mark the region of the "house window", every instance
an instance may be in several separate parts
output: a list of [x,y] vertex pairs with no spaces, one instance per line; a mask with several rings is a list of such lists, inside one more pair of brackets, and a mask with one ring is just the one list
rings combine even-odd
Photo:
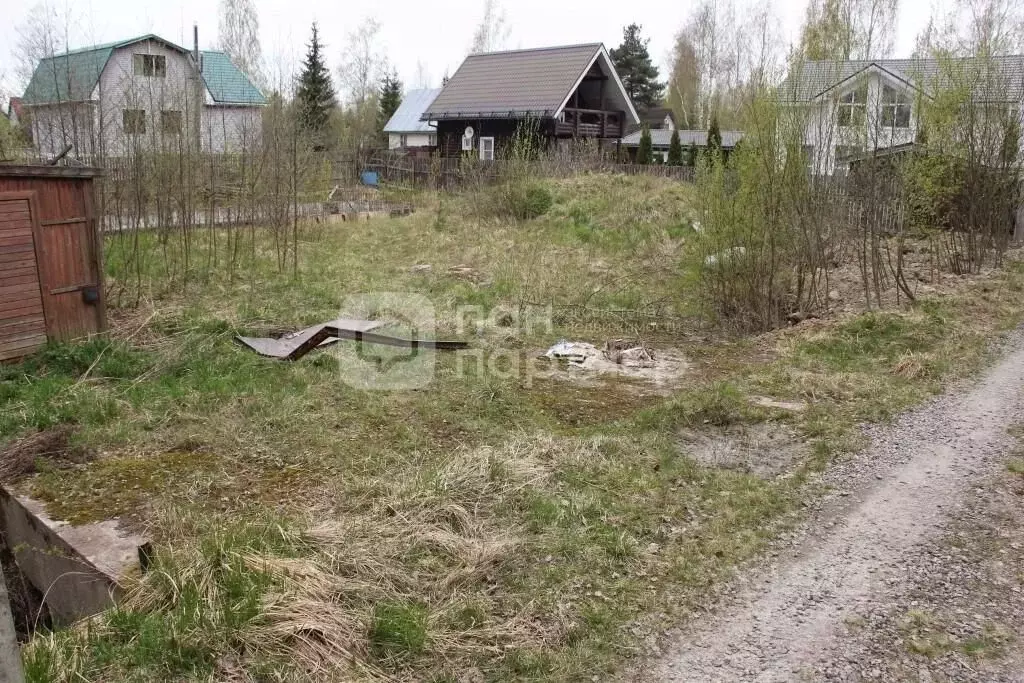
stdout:
[[146,131],[146,114],[145,110],[125,109],[122,116],[123,129],[126,134],[144,134]]
[[134,72],[135,76],[155,77],[166,78],[166,57],[161,55],[139,54],[133,54]]
[[494,137],[480,137],[480,160],[490,161],[494,159]]
[[429,134],[428,139],[428,145],[432,147],[436,147],[437,145],[437,134]]
[[865,85],[840,97],[837,109],[837,122],[839,126],[844,127],[864,126],[867,100],[867,86]]
[[850,158],[860,153],[861,149],[857,146],[851,145],[839,145],[835,147],[835,160],[836,164],[843,164],[850,160]]
[[182,112],[174,110],[165,110],[161,112],[161,129],[164,134],[180,134],[182,130]]
[[883,86],[881,113],[881,126],[891,128],[909,128],[910,124],[911,107],[905,93],[888,86]]
[[408,136],[405,134],[401,134],[399,137],[399,147],[404,148],[408,146]]

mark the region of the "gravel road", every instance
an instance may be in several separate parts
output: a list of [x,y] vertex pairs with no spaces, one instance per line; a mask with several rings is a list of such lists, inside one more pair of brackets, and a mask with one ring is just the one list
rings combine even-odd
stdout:
[[[929,585],[928,572],[956,571],[958,563],[942,561],[941,544],[970,502],[996,477],[1006,475],[1005,458],[1016,443],[1006,429],[1024,418],[1024,336],[1017,334],[1007,346],[1004,357],[976,383],[958,388],[901,417],[895,424],[869,429],[870,446],[827,476],[833,491],[802,531],[802,538],[781,554],[772,567],[754,572],[735,582],[725,599],[706,620],[696,616],[666,647],[661,660],[639,667],[634,680],[657,681],[738,681],[891,680],[885,652],[879,655],[878,637],[850,637],[851,624],[894,622],[894,609],[915,586]],[[1024,675],[1012,673],[986,676],[986,680],[1024,680]],[[934,583],[956,585],[955,576]],[[926,669],[919,680],[932,680]],[[966,680],[942,676],[935,680]]]

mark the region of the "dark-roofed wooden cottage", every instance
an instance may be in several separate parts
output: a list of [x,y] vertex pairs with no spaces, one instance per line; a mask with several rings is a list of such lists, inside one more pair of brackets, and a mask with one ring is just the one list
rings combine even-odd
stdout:
[[444,157],[457,157],[466,153],[487,161],[504,156],[517,132],[525,125],[534,126],[543,146],[550,147],[561,141],[592,139],[610,146],[622,137],[629,127],[639,124],[640,119],[624,88],[604,44],[593,44],[520,50],[469,55],[423,114],[421,120],[436,122],[439,152]]

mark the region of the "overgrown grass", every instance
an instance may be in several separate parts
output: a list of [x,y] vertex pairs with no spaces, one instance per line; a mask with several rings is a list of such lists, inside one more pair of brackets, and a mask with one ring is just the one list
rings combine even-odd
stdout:
[[[51,347],[26,362],[0,369],[0,439],[67,422],[80,426],[78,438],[103,456],[80,468],[45,470],[22,486],[75,523],[115,515],[149,530],[159,546],[158,562],[121,607],[84,628],[38,635],[25,654],[30,680],[200,680],[245,674],[273,679],[300,672],[358,680],[459,680],[469,672],[484,680],[583,680],[610,675],[662,613],[669,621],[706,597],[734,567],[755,555],[778,528],[795,518],[806,495],[802,477],[856,443],[852,427],[860,421],[886,419],[983,362],[986,340],[1019,320],[1022,272],[1015,266],[972,289],[909,309],[805,326],[754,340],[705,340],[690,318],[689,188],[668,181],[598,176],[551,184],[553,204],[541,217],[511,223],[478,219],[466,199],[447,198],[443,222],[429,196],[414,217],[309,228],[302,246],[302,277],[277,272],[273,254],[257,249],[257,267],[236,277],[198,278],[184,290],[168,286],[167,270],[183,266],[154,259],[142,265],[143,307],[116,311],[114,339]],[[424,391],[366,392],[347,386],[332,352],[320,352],[292,365],[262,359],[234,344],[233,335],[286,329],[334,318],[345,295],[376,290],[421,292],[435,304],[442,336],[461,334],[487,353],[504,350],[524,364],[560,337],[600,342],[611,337],[642,337],[656,348],[673,347],[691,358],[691,374],[668,394],[627,379],[574,383],[511,372],[468,372],[464,357],[440,356],[432,384]],[[783,423],[809,441],[794,476],[769,478],[702,464],[678,438],[681,431]],[[802,413],[755,405],[753,395],[804,402]],[[513,321],[550,306],[551,321],[523,327]],[[115,255],[107,264],[119,278],[125,270]],[[481,307],[467,328],[464,305]]]

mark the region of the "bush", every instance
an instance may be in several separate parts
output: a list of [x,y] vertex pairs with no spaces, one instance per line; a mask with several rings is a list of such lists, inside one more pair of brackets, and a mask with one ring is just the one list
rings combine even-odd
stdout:
[[510,181],[497,187],[489,204],[489,213],[496,217],[508,217],[523,220],[530,220],[546,214],[553,204],[553,198],[551,193],[542,183],[527,181]]

